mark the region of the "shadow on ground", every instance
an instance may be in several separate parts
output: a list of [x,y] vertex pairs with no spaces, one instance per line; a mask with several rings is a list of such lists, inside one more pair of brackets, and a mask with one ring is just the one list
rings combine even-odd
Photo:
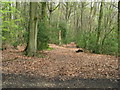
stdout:
[[40,77],[32,77],[24,75],[20,74],[22,75],[8,74],[2,74],[2,84],[3,82],[2,87],[5,88],[48,88],[46,87],[53,88],[118,88],[119,84],[118,86],[118,82],[117,80],[103,79],[84,79],[76,77],[72,78],[68,80],[63,81],[59,79],[61,78],[57,77],[56,77],[52,79],[47,79],[49,78],[38,76]]

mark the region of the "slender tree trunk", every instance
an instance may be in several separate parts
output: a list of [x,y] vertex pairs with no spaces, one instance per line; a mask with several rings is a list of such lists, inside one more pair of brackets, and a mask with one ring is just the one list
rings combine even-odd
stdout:
[[54,8],[53,7],[53,2],[49,2],[48,6],[49,14],[49,25],[52,21],[52,12],[57,9],[57,6],[58,8],[59,4]]
[[70,3],[66,2],[66,11],[65,16],[66,22],[68,19],[68,14],[69,4]]
[[45,24],[46,20],[46,2],[41,2],[42,4],[42,10],[41,15],[41,19]]
[[[42,25],[41,27],[38,27],[39,29],[38,31],[38,38],[37,43],[38,49],[39,51],[42,46],[41,42],[42,43],[44,42],[42,42],[38,39],[42,37],[40,36],[39,35],[42,35],[40,33],[42,32],[40,31],[41,29],[40,28],[43,27],[44,27],[44,33],[43,34],[47,32],[45,32],[46,30],[46,2],[41,2],[42,6],[41,7],[41,17],[39,23],[39,25],[37,26]],[[42,23],[43,24],[41,24],[41,23]]]
[[[110,14],[110,12],[106,17],[106,19],[104,16],[104,23],[105,21],[104,26],[105,24],[104,30],[105,30],[103,38],[101,41],[101,45],[100,49],[103,54],[104,48],[104,43],[109,34],[114,30],[114,25],[112,29],[111,27],[114,16],[116,16],[115,14],[112,18]],[[107,9],[110,10],[111,10],[112,6],[111,8],[111,4],[109,8]]]
[[118,3],[118,56],[120,59],[120,0]]
[[[17,29],[16,32],[16,42],[20,42],[18,41],[19,39],[19,33]],[[19,10],[19,5],[20,3],[16,1],[16,9]],[[19,19],[18,14],[17,16],[16,14],[15,19]],[[19,26],[19,22],[17,21],[16,20],[16,25]],[[16,45],[16,47],[17,47],[17,46]]]
[[89,32],[88,36],[85,41],[86,42],[85,45],[86,43],[85,48],[89,48],[86,46],[88,45],[88,41],[90,41],[91,34],[92,24],[92,15],[93,7],[92,6],[93,2],[92,1],[90,5],[91,5],[90,9],[89,18],[88,24],[89,22]]
[[30,56],[34,56],[36,54],[37,48],[37,16],[36,18],[37,10],[37,2],[30,2],[30,15],[29,28],[29,37],[27,51],[27,55]]
[[62,41],[61,34],[61,30],[59,30],[59,25],[60,19],[60,5],[58,9],[59,10],[58,15],[58,16],[57,28],[59,31],[58,36],[59,41],[59,45],[61,45],[62,44],[61,39]]
[[[12,3],[9,3],[9,11],[11,11]],[[9,13],[9,17],[8,20],[11,20],[12,15],[13,14]]]
[[51,23],[52,19],[52,2],[50,2],[50,6],[49,15],[49,25]]
[[103,15],[103,2],[101,2],[100,10],[99,15],[98,25],[97,34],[96,47],[95,52],[97,53],[101,52],[99,50],[100,40],[101,28],[102,19]]
[[83,30],[83,12],[84,4],[85,3],[81,2],[81,30]]
[[[0,27],[0,39],[1,37],[0,42],[0,43],[1,48],[3,43],[2,40],[2,35],[3,35],[2,31],[2,27]],[[2,21],[6,21],[4,20],[5,18],[6,17],[2,18],[4,19],[0,18],[0,26],[2,26]],[[2,10],[2,4],[0,2],[0,10]],[[2,61],[2,54],[0,52],[0,57]],[[0,13],[0,17],[1,16],[4,14]],[[1,64],[1,63],[0,62],[0,64]]]

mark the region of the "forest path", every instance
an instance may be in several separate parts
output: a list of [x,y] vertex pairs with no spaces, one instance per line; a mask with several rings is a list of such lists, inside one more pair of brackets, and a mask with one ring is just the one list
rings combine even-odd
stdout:
[[[52,50],[47,50],[42,52],[47,56],[43,58],[31,57],[27,57],[22,55],[21,52],[17,51],[3,51],[3,72],[4,70],[3,77],[3,87],[50,87],[58,87],[63,88],[61,87],[70,88],[106,88],[110,87],[113,88],[117,88],[118,86],[117,77],[118,79],[118,72],[117,68],[118,68],[117,58],[113,57],[115,56],[105,55],[95,54],[80,52],[81,53],[76,53],[77,48],[68,48],[60,46],[55,45],[53,44],[49,44],[50,47],[54,49]],[[9,59],[10,59],[10,57],[12,61],[4,61]],[[12,59],[14,58],[15,60]]]

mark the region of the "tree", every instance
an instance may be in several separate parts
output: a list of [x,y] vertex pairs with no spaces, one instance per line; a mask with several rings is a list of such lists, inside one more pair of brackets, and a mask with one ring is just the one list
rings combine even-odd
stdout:
[[47,5],[49,13],[49,25],[52,20],[52,15],[53,11],[54,11],[58,8],[59,4],[55,7],[53,7],[53,3],[56,4],[53,2],[48,2],[48,5]]
[[59,30],[58,34],[59,44],[60,46],[62,44],[61,39],[62,41],[61,33],[61,29],[59,28],[60,22],[60,16],[61,14],[60,9],[61,3],[59,3],[58,11],[59,9],[58,13],[58,17],[57,26],[58,31]]
[[47,24],[47,19],[46,6],[46,2],[42,2],[40,3],[41,5],[41,10],[40,15],[41,13],[40,17],[41,17],[38,23],[38,38],[37,36],[38,40],[37,39],[38,50],[40,50],[47,49],[48,47],[48,41],[49,39],[47,33],[48,35]]
[[120,0],[118,3],[118,57],[120,57]]
[[30,2],[30,14],[29,27],[29,35],[28,39],[29,37],[28,44],[27,49],[26,49],[28,57],[29,56],[34,56],[36,54],[37,48],[37,24],[38,20],[37,15],[37,4],[39,3],[35,2]]
[[99,49],[100,41],[99,42],[100,38],[101,30],[101,26],[103,14],[103,2],[101,2],[99,15],[98,24],[97,34],[96,47],[95,52],[98,53],[99,53]]

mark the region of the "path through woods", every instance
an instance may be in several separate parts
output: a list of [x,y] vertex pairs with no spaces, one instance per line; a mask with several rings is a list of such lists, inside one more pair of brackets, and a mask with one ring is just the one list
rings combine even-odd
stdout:
[[5,50],[1,53],[3,53],[3,64],[2,62],[3,68],[2,66],[3,74],[3,88],[10,87],[36,87],[58,87],[63,88],[61,87],[72,88],[107,88],[109,87],[114,88],[118,88],[117,80],[118,78],[118,65],[117,61],[119,61],[114,56],[106,55],[95,54],[82,52],[78,53],[74,52],[78,49],[77,48],[73,48],[58,46],[53,44],[49,44],[50,47],[54,49],[52,50],[48,50],[41,52],[46,56],[42,58],[34,57],[27,57],[23,55],[19,49],[17,50]]

